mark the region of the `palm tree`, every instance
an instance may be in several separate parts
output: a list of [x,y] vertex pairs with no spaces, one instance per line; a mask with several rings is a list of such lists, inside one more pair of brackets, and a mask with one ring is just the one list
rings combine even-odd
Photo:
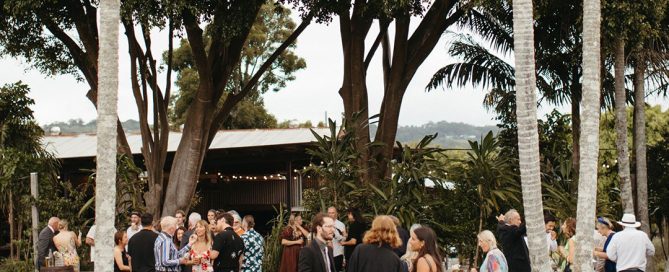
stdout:
[[95,264],[95,271],[113,271],[113,260],[115,209],[116,194],[111,192],[116,192],[115,184],[116,178],[116,129],[118,78],[118,61],[119,57],[118,50],[118,42],[120,15],[119,0],[101,0],[100,5],[100,57],[98,61],[99,68],[98,72],[99,84],[97,139],[97,158],[95,215],[96,231],[95,239],[97,260]]
[[616,39],[615,52],[615,115],[616,119],[615,124],[616,136],[616,143],[618,166],[618,173],[620,180],[621,200],[624,213],[633,213],[634,209],[630,171],[629,150],[628,152],[627,113],[626,109],[627,103],[627,95],[625,85],[625,40],[621,38]]
[[523,200],[528,236],[530,259],[533,271],[550,271],[550,269],[544,225],[542,197],[540,174],[539,150],[537,112],[537,106],[534,49],[533,8],[532,0],[517,0],[512,2],[513,14],[514,46],[515,50],[516,86],[517,97],[516,101],[516,112],[518,123],[518,142],[519,160]]
[[600,0],[584,0],[583,32],[583,75],[582,108],[583,114],[581,126],[582,136],[580,140],[581,146],[580,155],[581,161],[578,191],[576,245],[576,257],[574,267],[574,271],[592,271],[591,257],[594,246],[592,233],[596,210],[597,183],[599,144],[599,130],[601,75],[600,35],[601,19],[601,13]]

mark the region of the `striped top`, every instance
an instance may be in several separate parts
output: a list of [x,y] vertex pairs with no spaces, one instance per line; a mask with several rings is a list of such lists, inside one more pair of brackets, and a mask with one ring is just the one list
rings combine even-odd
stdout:
[[154,245],[155,267],[156,271],[173,272],[181,272],[180,259],[184,257],[188,253],[190,249],[190,245],[187,245],[180,250],[177,249],[173,242],[172,236],[169,235],[164,232],[161,232],[156,239]]

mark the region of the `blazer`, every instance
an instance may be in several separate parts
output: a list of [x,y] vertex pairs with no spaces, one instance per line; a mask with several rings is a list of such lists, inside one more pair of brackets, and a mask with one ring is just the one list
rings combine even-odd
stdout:
[[385,244],[380,246],[375,244],[360,244],[355,249],[347,265],[347,272],[399,272],[404,271],[403,268],[402,262],[389,245]]
[[[326,268],[326,264],[322,253],[320,248],[315,238],[306,246],[300,250],[298,265],[298,272],[327,272]],[[332,248],[328,246],[328,255],[330,267],[330,272],[336,272],[335,268]]]
[[520,272],[530,272],[531,270],[528,248],[524,238],[526,235],[527,230],[525,225],[517,226],[507,225],[499,222],[497,230],[502,247],[502,251],[504,254],[508,263],[509,271]]
[[44,259],[48,254],[49,248],[53,252],[57,251],[53,238],[57,232],[53,232],[48,226],[43,228],[39,234],[37,248],[38,246],[38,267],[44,266]]

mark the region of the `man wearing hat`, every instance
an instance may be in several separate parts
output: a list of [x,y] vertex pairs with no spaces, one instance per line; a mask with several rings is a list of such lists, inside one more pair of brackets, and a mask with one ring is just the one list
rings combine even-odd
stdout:
[[611,261],[616,262],[616,271],[627,272],[641,272],[646,271],[647,257],[654,256],[655,252],[653,244],[645,233],[637,229],[641,224],[635,220],[635,214],[624,214],[619,224],[626,228],[622,231],[615,234],[611,239],[606,254]]

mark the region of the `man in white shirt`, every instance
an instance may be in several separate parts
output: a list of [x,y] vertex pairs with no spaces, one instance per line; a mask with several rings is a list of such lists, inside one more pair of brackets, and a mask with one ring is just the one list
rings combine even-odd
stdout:
[[328,212],[328,216],[334,220],[334,237],[332,241],[334,262],[336,271],[343,271],[344,250],[344,246],[340,243],[346,239],[346,228],[345,224],[338,219],[338,213],[336,207],[329,207],[327,211]]
[[624,214],[621,221],[617,222],[625,228],[624,230],[615,234],[609,243],[606,253],[608,257],[611,261],[616,262],[616,271],[635,272],[641,272],[646,271],[647,257],[654,256],[655,252],[654,246],[647,235],[643,232],[636,229],[642,224],[636,221],[634,214]]
[[132,212],[130,217],[131,223],[126,232],[128,237],[128,240],[135,234],[139,232],[139,231],[143,229],[143,227],[140,221],[141,219],[141,214],[138,212]]
[[554,229],[557,221],[557,219],[551,215],[546,215],[545,218],[545,225],[546,237],[549,247],[550,252],[554,252],[556,251],[558,247],[556,239],[557,239],[557,234]]
[[[94,253],[95,251],[95,240],[96,226],[95,224],[90,227],[90,228],[86,236],[85,243],[90,246],[90,258],[91,262],[95,263],[95,257],[96,257]],[[114,232],[116,232],[116,229],[114,229]]]

